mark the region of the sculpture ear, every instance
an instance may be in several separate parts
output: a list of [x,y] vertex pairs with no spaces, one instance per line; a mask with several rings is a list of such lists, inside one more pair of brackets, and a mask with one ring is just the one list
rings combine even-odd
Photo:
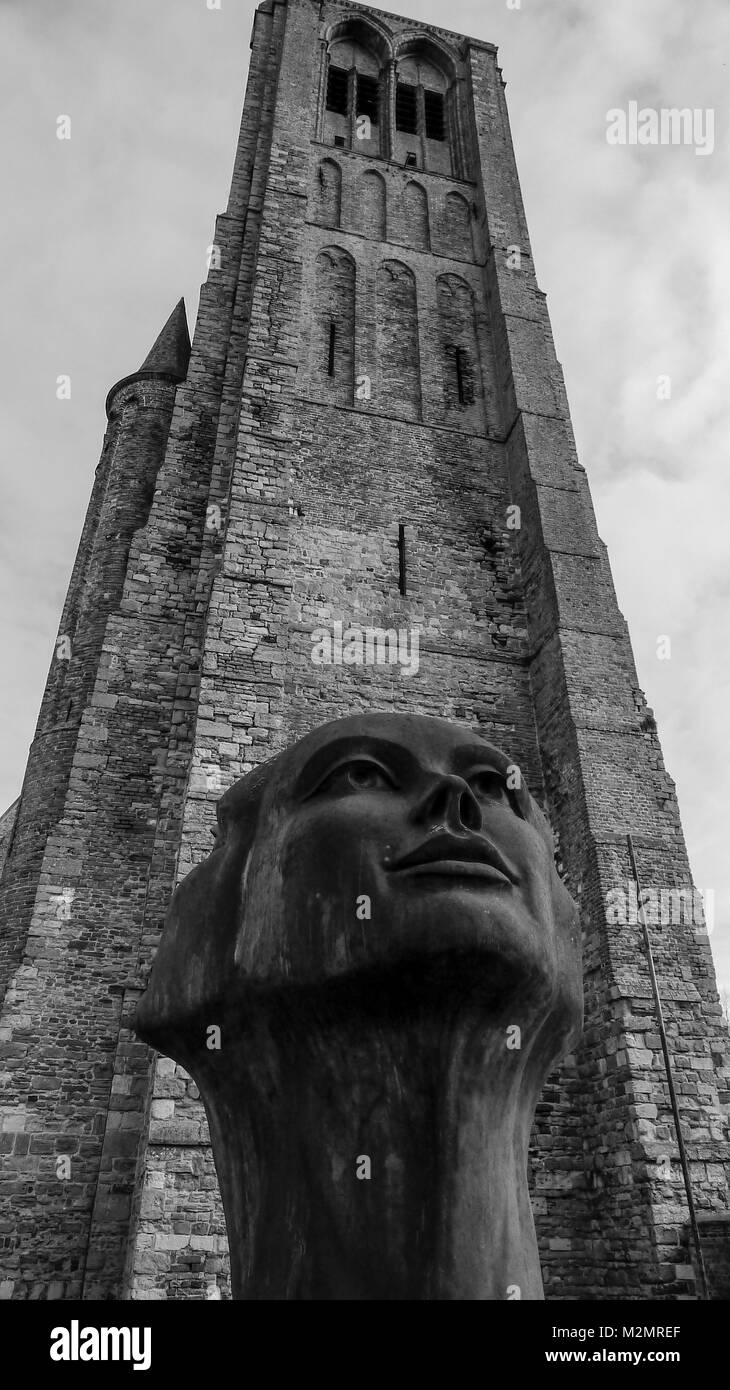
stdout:
[[203,956],[208,954],[205,943],[206,923],[201,914],[205,908],[196,884],[202,875],[200,866],[193,869],[174,894],[166,916],[161,938],[153,963],[147,987],[137,1007],[134,1024],[138,1037],[165,1052],[176,1033],[189,1025],[191,1017],[202,1007],[206,981]]
[[184,1064],[184,1059],[176,1053],[176,1041],[184,1036],[188,1041],[210,1019],[211,1011],[230,989],[235,970],[234,953],[240,922],[240,870],[242,859],[237,855],[225,871],[217,872],[210,858],[192,870],[173,895],[145,993],[139,1001],[134,1022],[135,1030],[141,1038],[159,1050],[168,1051]]
[[234,955],[241,922],[241,887],[256,834],[261,801],[275,759],[271,759],[234,784],[223,796],[217,807],[219,832],[214,849],[203,862],[192,869],[173,894],[145,993],[139,1001],[134,1022],[135,1031],[146,1042],[186,1063],[180,1053],[180,1039],[198,1035],[200,1027],[211,1021],[211,1012],[230,991],[237,972]]

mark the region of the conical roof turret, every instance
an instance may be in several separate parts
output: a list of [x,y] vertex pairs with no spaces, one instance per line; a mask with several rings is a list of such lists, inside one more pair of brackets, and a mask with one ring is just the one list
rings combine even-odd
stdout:
[[191,351],[191,347],[184,301],[182,297],[176,305],[137,372],[123,378],[114,384],[108,394],[106,402],[106,411],[108,416],[112,400],[119,388],[138,380],[159,376],[176,383],[183,381],[187,374]]
[[141,366],[140,371],[152,371],[174,376],[183,381],[186,376],[190,357],[191,347],[184,302],[182,297],[173,310]]

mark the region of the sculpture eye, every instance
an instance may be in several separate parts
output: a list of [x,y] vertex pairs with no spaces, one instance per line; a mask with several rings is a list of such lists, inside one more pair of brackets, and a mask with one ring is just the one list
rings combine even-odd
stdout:
[[392,785],[389,779],[379,765],[368,760],[362,759],[347,764],[344,770],[347,775],[347,779],[352,787],[358,790],[384,789]]
[[320,785],[319,790],[328,792],[354,790],[359,791],[382,790],[393,788],[394,782],[386,771],[376,762],[366,758],[349,760],[333,770]]
[[471,788],[478,799],[501,803],[510,806],[511,802],[504,779],[499,773],[489,770],[484,770],[474,774],[469,780]]

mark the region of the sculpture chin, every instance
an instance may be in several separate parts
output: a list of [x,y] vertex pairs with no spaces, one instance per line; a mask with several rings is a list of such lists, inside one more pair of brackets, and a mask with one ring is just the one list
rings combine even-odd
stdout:
[[471,875],[448,868],[442,875],[439,864],[425,873],[411,870],[376,881],[368,905],[369,917],[355,917],[355,895],[317,891],[290,895],[283,904],[259,893],[255,870],[249,880],[237,936],[235,970],[242,1002],[249,987],[262,995],[282,987],[309,989],[339,980],[361,981],[361,989],[384,988],[384,981],[402,970],[413,988],[436,991],[444,1008],[451,1009],[455,999],[488,1009],[520,1009],[551,1014],[570,1037],[580,1028],[582,1013],[581,981],[574,968],[575,942],[565,941],[556,927],[550,900],[536,901],[493,871]]

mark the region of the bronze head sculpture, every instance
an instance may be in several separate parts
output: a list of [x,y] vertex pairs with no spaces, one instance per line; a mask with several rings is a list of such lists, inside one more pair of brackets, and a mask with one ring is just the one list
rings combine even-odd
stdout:
[[527,1150],[535,1106],[548,1072],[578,1035],[583,1007],[577,908],[555,871],[551,830],[509,759],[466,728],[425,716],[362,714],[325,724],[235,784],[218,802],[218,837],[212,853],[177,888],[137,1021],[139,1035],[180,1062],[195,1078],[206,1107],[228,1229],[235,1299],[541,1299],[543,1295],[527,1182]]

